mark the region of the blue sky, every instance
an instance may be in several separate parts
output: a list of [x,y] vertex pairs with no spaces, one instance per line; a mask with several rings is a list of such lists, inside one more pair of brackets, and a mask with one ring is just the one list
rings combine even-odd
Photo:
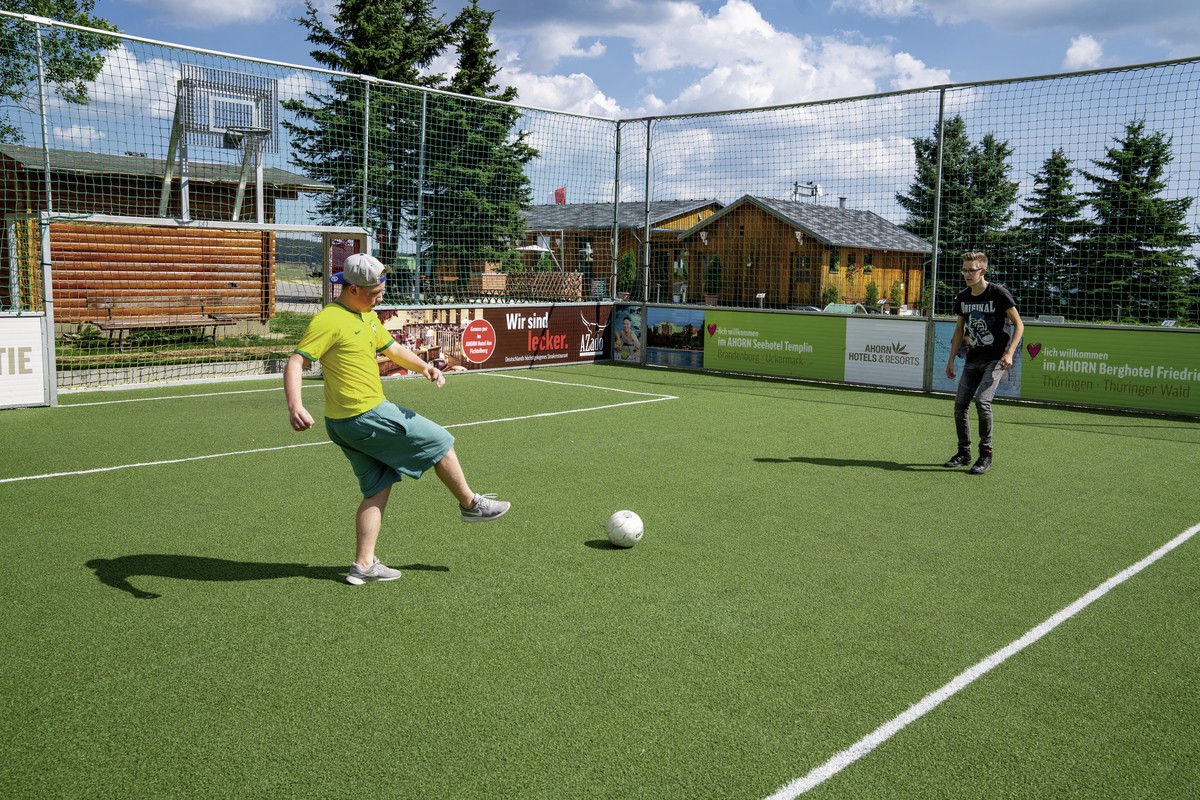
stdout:
[[[498,12],[492,29],[502,70],[500,80],[519,89],[521,104],[611,118],[739,109],[862,95],[942,84],[1050,74],[1200,55],[1200,3],[1189,0],[674,0],[482,0],[481,7]],[[303,29],[293,20],[304,12],[304,4],[282,0],[97,0],[95,12],[134,36],[301,65],[313,65]],[[437,3],[448,21],[464,5],[460,2]],[[317,8],[330,9],[334,4],[317,0]]]

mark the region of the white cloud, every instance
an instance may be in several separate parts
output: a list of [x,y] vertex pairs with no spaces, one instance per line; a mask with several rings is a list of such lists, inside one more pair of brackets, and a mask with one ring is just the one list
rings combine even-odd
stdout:
[[1145,0],[1133,3],[1123,0],[1004,0],[1000,2],[993,0],[834,0],[832,7],[879,18],[892,19],[921,15],[929,17],[939,24],[954,24],[975,21],[1007,32],[1034,32],[1054,28],[1089,31],[1093,33],[1128,34],[1146,38],[1173,50],[1177,56],[1195,55],[1195,40],[1200,37],[1200,5],[1193,0]]
[[833,0],[830,7],[835,10],[845,10],[888,19],[895,19],[916,15],[919,11],[919,3],[915,0]]
[[1101,64],[1103,52],[1102,45],[1089,35],[1082,35],[1073,38],[1067,50],[1062,63],[1063,68],[1067,70],[1080,70],[1098,68]]
[[602,91],[592,78],[582,73],[575,73],[568,75],[537,75],[508,67],[502,74],[505,82],[518,90],[521,105],[600,117],[615,118],[621,115],[620,104]]
[[324,74],[297,70],[288,74],[278,81],[277,88],[280,101],[297,100],[309,101],[309,94],[323,95],[328,93],[330,89],[328,80]]
[[885,44],[853,42],[831,37],[816,39],[778,32],[747,28],[742,39],[728,38],[712,45],[730,53],[719,52],[714,64],[707,63],[707,56],[697,60],[689,66],[706,68],[706,72],[681,91],[672,102],[658,101],[659,108],[644,108],[645,113],[681,112],[779,105],[916,88],[950,82],[948,71],[931,69],[911,54],[892,52]]
[[81,148],[89,148],[97,144],[101,139],[105,138],[104,134],[90,125],[76,125],[65,128],[55,126],[52,130],[52,136],[56,143]]
[[93,103],[104,105],[108,104],[121,108],[135,108],[153,118],[170,118],[174,116],[175,106],[176,82],[179,76],[179,65],[175,62],[158,59],[139,60],[136,53],[132,52],[127,44],[123,44],[106,56],[102,71],[89,86],[88,93]]
[[892,59],[896,76],[892,80],[892,87],[896,90],[905,90],[945,84],[951,81],[949,70],[928,68],[923,62],[907,53],[902,52],[893,55]]
[[156,18],[179,27],[211,28],[235,22],[256,23],[283,16],[296,10],[294,0],[132,0],[135,4],[149,8]]
[[[765,19],[751,0],[728,0],[709,14],[697,2],[654,2],[637,4],[626,18],[563,19],[500,34],[497,42],[510,61],[500,79],[519,89],[521,102],[608,116],[679,113],[776,105],[949,83],[948,71],[931,69],[910,53],[895,52],[889,43],[853,40],[843,37],[817,37],[780,30]],[[633,64],[644,80],[636,108],[621,108],[598,89],[596,79],[577,72],[567,76],[549,75],[564,58],[594,58],[606,53],[615,58],[613,45],[619,38],[630,45]],[[904,2],[881,3],[898,9]],[[597,63],[596,74],[603,75],[604,65]]]

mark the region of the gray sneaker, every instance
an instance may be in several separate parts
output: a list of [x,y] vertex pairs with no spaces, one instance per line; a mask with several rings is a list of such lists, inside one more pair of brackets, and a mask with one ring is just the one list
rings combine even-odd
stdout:
[[356,563],[352,563],[345,581],[351,585],[361,585],[368,582],[396,580],[401,577],[401,571],[386,567],[377,557],[371,567],[363,569]]
[[495,500],[496,494],[481,495],[477,493],[469,510],[460,506],[461,517],[464,522],[474,522],[494,520],[507,512],[511,506],[509,502]]

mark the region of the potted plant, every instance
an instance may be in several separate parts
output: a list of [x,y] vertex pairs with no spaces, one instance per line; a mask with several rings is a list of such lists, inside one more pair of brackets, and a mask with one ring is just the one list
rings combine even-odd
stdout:
[[879,294],[879,289],[876,282],[873,280],[866,285],[865,291],[864,304],[869,311],[873,312],[878,310]]
[[619,299],[628,300],[636,285],[637,268],[634,252],[630,251],[621,255],[618,262],[617,277],[617,294]]
[[704,273],[704,301],[706,305],[717,305],[719,301],[720,290],[721,286],[721,265],[719,257],[714,255],[710,259]]

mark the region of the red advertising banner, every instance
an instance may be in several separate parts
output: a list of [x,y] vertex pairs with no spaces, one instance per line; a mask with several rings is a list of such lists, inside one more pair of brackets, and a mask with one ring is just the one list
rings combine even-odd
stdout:
[[[573,305],[479,306],[379,309],[377,313],[395,339],[445,371],[453,371],[590,362],[611,359],[611,305]],[[381,375],[405,373],[385,358],[380,359]]]

